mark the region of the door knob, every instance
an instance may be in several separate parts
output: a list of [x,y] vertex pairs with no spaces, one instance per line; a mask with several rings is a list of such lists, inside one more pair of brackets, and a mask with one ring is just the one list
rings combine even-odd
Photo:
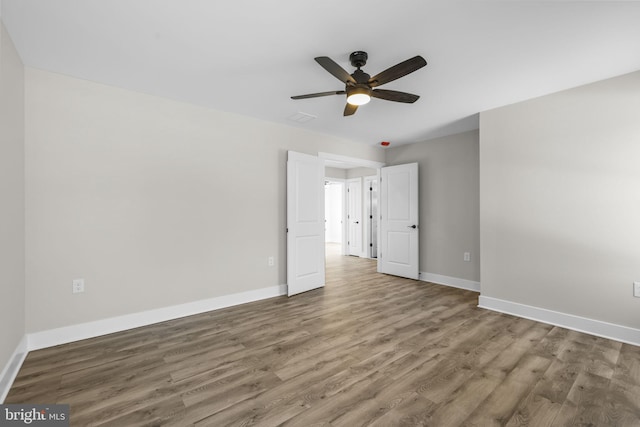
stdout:
[[415,225],[408,226],[408,228],[416,229],[417,227],[417,225],[413,224]]
[[358,224],[359,224],[359,221],[356,221],[353,223]]

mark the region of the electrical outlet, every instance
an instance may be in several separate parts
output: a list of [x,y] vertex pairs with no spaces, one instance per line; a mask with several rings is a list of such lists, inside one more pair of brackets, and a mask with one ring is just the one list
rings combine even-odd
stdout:
[[634,284],[634,289],[633,293],[634,297],[639,297],[640,299],[640,281],[635,281]]
[[269,256],[268,259],[268,266],[274,266],[275,262],[274,258],[273,256]]
[[81,293],[85,291],[85,286],[84,279],[74,279],[72,282],[72,293]]
[[471,256],[470,252],[464,252],[464,256],[463,257],[464,261],[469,262],[471,260]]

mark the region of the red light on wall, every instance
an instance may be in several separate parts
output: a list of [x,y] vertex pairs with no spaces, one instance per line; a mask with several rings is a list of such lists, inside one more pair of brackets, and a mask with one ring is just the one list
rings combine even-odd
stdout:
[[380,145],[386,147],[390,145],[390,142],[386,141],[383,141],[379,144],[382,144]]

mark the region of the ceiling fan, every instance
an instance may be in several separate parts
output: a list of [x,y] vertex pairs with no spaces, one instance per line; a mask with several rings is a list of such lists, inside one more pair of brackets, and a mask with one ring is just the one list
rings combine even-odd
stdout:
[[357,51],[350,54],[350,62],[352,66],[357,68],[351,75],[330,58],[325,56],[314,58],[317,63],[339,80],[345,84],[345,90],[323,92],[303,95],[294,96],[290,97],[295,100],[334,95],[347,95],[347,103],[344,110],[344,116],[349,116],[355,113],[359,105],[363,105],[369,102],[371,97],[391,101],[407,103],[413,103],[419,99],[418,95],[398,91],[379,89],[375,88],[409,74],[427,65],[426,60],[420,56],[416,56],[393,66],[372,77],[360,69],[366,64],[368,57],[367,52]]

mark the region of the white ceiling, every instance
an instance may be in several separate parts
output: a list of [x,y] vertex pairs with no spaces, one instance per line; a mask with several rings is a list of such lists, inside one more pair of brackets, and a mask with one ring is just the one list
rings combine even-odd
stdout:
[[[397,145],[478,128],[478,112],[640,69],[640,2],[586,1],[565,2],[418,0],[395,1],[331,0],[311,1],[295,0],[2,0],[1,16],[25,64],[32,67],[334,135],[375,145],[384,140]],[[351,73],[348,55],[357,49],[368,52],[369,60],[364,70],[372,75],[417,54],[428,60],[428,66],[382,88],[416,93],[422,97],[414,104],[403,104],[374,99],[351,117],[343,117],[344,96],[336,96],[294,101],[290,95],[343,89],[343,85],[312,60],[317,56],[329,56]],[[318,117],[303,124],[287,118],[299,112]]]

